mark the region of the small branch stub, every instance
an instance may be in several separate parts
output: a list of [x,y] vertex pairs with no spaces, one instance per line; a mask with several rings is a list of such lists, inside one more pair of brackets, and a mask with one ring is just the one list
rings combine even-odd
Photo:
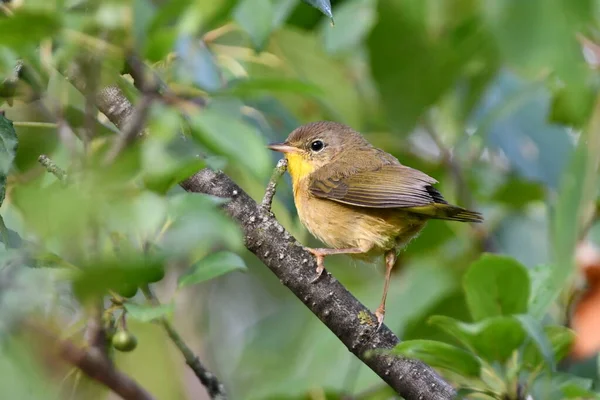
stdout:
[[62,169],[55,164],[48,156],[44,155],[40,155],[38,158],[38,162],[47,169],[47,171],[51,173],[57,177],[62,183],[67,183],[67,173]]
[[265,194],[261,203],[261,207],[265,212],[270,212],[273,199],[276,191],[276,187],[279,180],[287,170],[287,161],[284,157],[278,161],[278,162],[272,174],[267,187]]

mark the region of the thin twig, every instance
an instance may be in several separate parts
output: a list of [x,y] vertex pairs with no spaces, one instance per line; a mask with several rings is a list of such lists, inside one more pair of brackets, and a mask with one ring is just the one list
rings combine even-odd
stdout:
[[66,172],[55,164],[48,156],[42,154],[38,158],[38,162],[47,169],[47,171],[51,173],[57,177],[61,182],[66,184],[68,181],[68,176]]
[[135,382],[132,378],[117,370],[99,350],[92,347],[85,349],[79,347],[69,340],[61,340],[49,331],[34,323],[29,323],[25,326],[53,344],[57,349],[59,355],[63,360],[76,367],[90,378],[102,384],[126,400],[154,400],[153,396]]
[[261,203],[261,207],[267,212],[270,212],[273,200],[276,190],[277,183],[281,177],[285,172],[287,168],[287,161],[284,157],[278,161],[278,162],[272,174],[267,187],[265,194]]
[[104,311],[103,302],[101,299],[98,303],[93,305],[87,325],[85,334],[86,340],[90,347],[97,349],[107,360],[110,364],[111,362],[108,356],[109,346],[108,338],[102,320],[102,315]]
[[13,121],[13,125],[16,127],[22,127],[39,128],[43,128],[56,129],[58,126],[58,124],[50,122],[27,121],[26,121]]
[[[172,341],[182,354],[187,364],[192,370],[200,381],[205,387],[211,399],[218,400],[226,400],[227,396],[224,385],[219,381],[217,377],[204,366],[197,355],[190,349],[176,330],[166,318],[160,318],[159,321]],[[154,305],[161,305],[158,299],[147,284],[141,287],[142,291],[147,299]]]

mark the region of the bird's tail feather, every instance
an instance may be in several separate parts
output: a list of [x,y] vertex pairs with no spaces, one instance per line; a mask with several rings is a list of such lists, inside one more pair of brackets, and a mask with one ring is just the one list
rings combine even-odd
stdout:
[[427,216],[433,219],[449,220],[454,221],[479,223],[483,221],[483,217],[480,213],[449,204],[434,203],[426,206],[412,207],[408,210],[416,214]]

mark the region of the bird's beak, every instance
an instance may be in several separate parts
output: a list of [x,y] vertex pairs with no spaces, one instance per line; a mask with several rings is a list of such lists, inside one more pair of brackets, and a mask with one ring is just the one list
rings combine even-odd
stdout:
[[292,153],[301,151],[296,147],[286,144],[285,142],[283,143],[273,143],[268,145],[267,148],[276,151],[283,153]]

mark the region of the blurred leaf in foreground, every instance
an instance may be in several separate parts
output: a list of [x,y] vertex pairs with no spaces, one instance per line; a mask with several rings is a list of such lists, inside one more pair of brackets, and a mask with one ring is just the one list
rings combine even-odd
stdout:
[[247,270],[244,260],[236,254],[229,252],[217,252],[207,256],[193,265],[188,272],[179,278],[179,287],[183,287],[203,282],[234,271],[243,271]]
[[320,32],[323,37],[325,50],[331,54],[337,54],[354,50],[361,44],[375,22],[375,10],[376,2],[372,0],[354,0],[343,3],[336,11],[335,27],[326,21],[323,21],[320,28]]
[[328,0],[302,0],[306,3],[316,8],[333,21],[333,16],[330,1]]
[[191,117],[193,137],[204,146],[216,154],[226,156],[233,165],[241,165],[256,176],[262,178],[268,176],[271,168],[271,160],[259,131],[236,116],[226,115],[226,111],[216,107],[209,107]]
[[457,81],[464,71],[465,66],[472,60],[487,60],[491,41],[481,22],[473,12],[473,4],[464,1],[462,12],[456,14],[456,18],[447,20],[443,26],[436,27],[441,31],[445,31],[443,35],[432,35],[427,3],[420,0],[393,0],[378,2],[377,10],[379,18],[367,42],[370,54],[372,74],[377,84],[381,98],[389,120],[397,131],[406,134],[413,128],[426,109],[436,103]]
[[156,257],[152,258],[141,255],[137,255],[133,254],[128,256],[120,254],[118,258],[112,257],[106,257],[105,259],[97,258],[92,262],[82,268],[75,276],[72,283],[74,292],[77,297],[84,300],[107,294],[109,290],[121,291],[126,287],[137,287],[141,285],[158,281],[164,277],[164,261]]
[[169,215],[172,222],[159,240],[159,245],[164,253],[180,258],[191,256],[192,259],[200,255],[204,255],[216,246],[224,246],[233,250],[239,250],[242,246],[242,238],[240,228],[218,209],[218,205],[226,200],[200,194],[182,193],[169,197]]
[[234,17],[237,22],[249,35],[254,46],[257,51],[261,51],[265,46],[271,32],[274,12],[273,5],[271,0],[241,0],[234,11]]
[[20,10],[14,13],[10,18],[6,17],[0,19],[0,45],[8,46],[16,50],[23,50],[22,47],[31,44],[37,43],[47,38],[55,36],[59,32],[61,25],[58,14],[45,12]]
[[164,317],[167,317],[173,314],[174,310],[174,304],[163,304],[155,306],[153,305],[141,305],[129,302],[125,303],[125,308],[127,311],[127,316],[142,322],[151,322]]

